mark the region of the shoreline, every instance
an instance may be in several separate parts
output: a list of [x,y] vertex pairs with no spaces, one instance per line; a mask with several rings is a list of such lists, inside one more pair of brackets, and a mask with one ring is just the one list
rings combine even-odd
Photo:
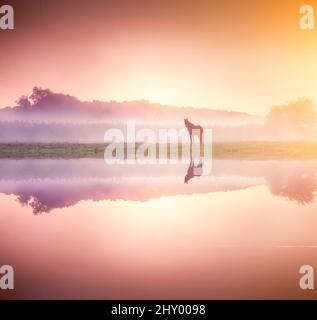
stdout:
[[[246,142],[215,142],[212,146],[212,159],[219,159],[256,160],[281,160],[285,159],[294,160],[317,159],[317,141],[289,142],[248,141]],[[105,149],[110,143],[21,143],[17,142],[15,143],[0,143],[0,159],[15,159],[28,158],[32,159],[59,158],[65,159],[88,158],[103,158]],[[173,144],[168,144],[167,148],[168,152],[167,154],[168,158],[179,158],[183,155],[181,145]],[[183,145],[185,157],[189,157],[190,145]],[[160,145],[155,143],[156,153],[158,157]],[[136,143],[136,151],[142,143]],[[127,144],[125,144],[125,150],[124,154],[126,157],[126,152]]]

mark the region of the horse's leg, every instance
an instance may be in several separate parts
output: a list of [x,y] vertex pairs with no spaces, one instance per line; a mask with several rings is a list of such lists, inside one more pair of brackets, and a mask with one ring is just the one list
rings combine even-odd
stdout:
[[192,160],[192,130],[190,133],[190,156]]

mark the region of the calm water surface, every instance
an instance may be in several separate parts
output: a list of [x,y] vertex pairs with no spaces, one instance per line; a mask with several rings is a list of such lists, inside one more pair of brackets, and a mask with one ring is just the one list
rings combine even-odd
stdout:
[[301,265],[309,264],[317,268],[317,204],[315,200],[317,185],[317,161],[214,161],[211,175],[191,179],[188,184],[183,184],[188,164],[147,166],[120,165],[108,167],[102,160],[83,159],[79,160],[0,160],[0,264],[11,264],[15,270],[15,291],[0,292],[0,298],[37,298],[140,299],[162,298],[166,299],[257,298],[317,298],[317,292],[299,290],[299,269]]

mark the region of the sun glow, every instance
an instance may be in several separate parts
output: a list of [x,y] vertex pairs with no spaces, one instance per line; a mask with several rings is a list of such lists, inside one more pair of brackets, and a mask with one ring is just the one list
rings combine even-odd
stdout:
[[142,85],[142,94],[143,98],[153,103],[158,103],[166,105],[179,105],[182,98],[182,94],[185,90],[181,90],[179,83],[172,83],[173,81],[168,82],[164,79],[152,80],[145,79],[140,82]]

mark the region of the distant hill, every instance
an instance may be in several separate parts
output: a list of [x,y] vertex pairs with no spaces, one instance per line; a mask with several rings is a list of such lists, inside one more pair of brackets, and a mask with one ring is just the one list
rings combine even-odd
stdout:
[[201,108],[168,106],[155,103],[151,103],[145,100],[137,101],[123,102],[109,101],[111,102],[96,101],[88,102],[80,100],[72,96],[64,94],[54,93],[47,89],[43,89],[34,87],[31,97],[23,97],[16,106],[0,109],[0,121],[4,121],[51,122],[71,122],[75,123],[82,122],[88,123],[95,122],[116,122],[129,119],[137,121],[141,123],[156,124],[163,123],[167,125],[182,124],[184,118],[189,118],[191,121],[206,124],[226,126],[238,126],[248,124],[262,124],[265,118],[240,112],[205,109]]

